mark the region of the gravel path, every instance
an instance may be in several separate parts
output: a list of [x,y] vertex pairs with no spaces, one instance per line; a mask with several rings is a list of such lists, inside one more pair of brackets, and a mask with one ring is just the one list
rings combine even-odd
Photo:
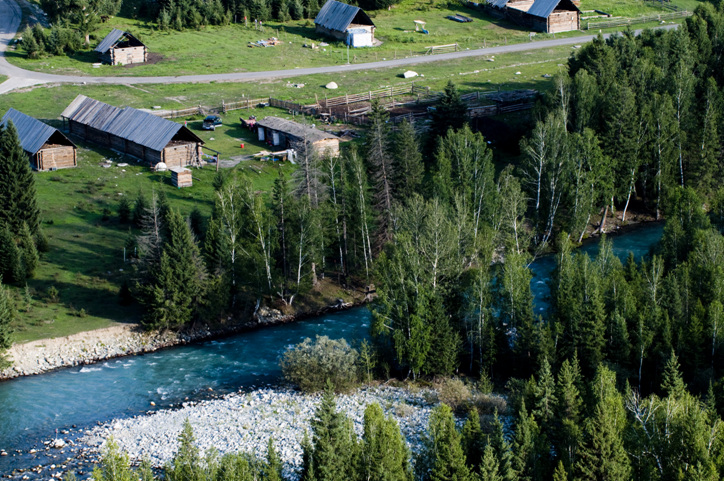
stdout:
[[[222,454],[229,452],[249,452],[261,458],[265,456],[269,436],[273,437],[276,448],[284,464],[284,475],[294,477],[302,464],[301,444],[305,430],[311,434],[310,423],[320,399],[320,395],[310,395],[282,389],[261,389],[246,393],[231,394],[221,399],[206,401],[173,410],[165,410],[124,420],[112,421],[96,428],[79,440],[98,449],[111,436],[136,462],[147,456],[155,466],[162,466],[170,461],[177,448],[177,439],[185,419],[189,419],[202,454],[213,446]],[[356,433],[361,437],[364,410],[371,403],[379,403],[386,415],[392,415],[399,424],[413,455],[422,449],[421,437],[426,430],[435,395],[430,391],[413,392],[393,387],[368,387],[337,398],[337,409],[353,419]]]
[[[323,67],[303,68],[269,71],[198,75],[151,77],[115,77],[65,76],[28,71],[11,65],[4,57],[4,51],[14,36],[21,18],[20,9],[14,0],[0,0],[0,74],[10,76],[9,80],[0,85],[0,94],[8,92],[17,88],[47,83],[138,84],[147,84],[188,83],[218,81],[236,82],[253,81],[318,74],[336,74],[343,72],[408,66],[418,64],[464,58],[470,58],[507,53],[544,49],[561,46],[582,44],[593,40],[596,35],[590,35],[539,41],[433,55],[349,65],[338,65]],[[660,28],[668,29],[675,28],[678,25],[668,25]],[[634,33],[639,34],[642,30],[638,30]],[[606,39],[611,34],[605,34]]]

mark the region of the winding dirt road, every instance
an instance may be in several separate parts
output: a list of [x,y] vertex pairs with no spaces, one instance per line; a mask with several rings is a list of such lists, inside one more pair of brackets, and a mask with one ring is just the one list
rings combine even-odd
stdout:
[[[398,67],[455,59],[494,55],[562,46],[582,44],[591,41],[596,35],[591,35],[539,41],[433,55],[357,64],[269,71],[197,75],[150,77],[102,77],[47,74],[25,70],[10,64],[4,56],[5,50],[14,37],[22,17],[21,11],[15,0],[0,0],[0,75],[5,75],[10,78],[0,85],[0,94],[20,88],[49,83],[92,84],[147,84],[190,83],[215,81],[238,82],[263,80],[319,74]],[[676,28],[676,25],[667,25],[665,29]],[[606,39],[611,34],[605,34]]]

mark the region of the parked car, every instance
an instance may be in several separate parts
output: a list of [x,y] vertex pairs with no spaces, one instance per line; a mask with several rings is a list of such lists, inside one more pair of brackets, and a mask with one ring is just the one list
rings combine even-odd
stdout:
[[202,129],[207,130],[215,130],[216,126],[222,125],[222,119],[217,115],[208,115],[204,120],[202,124]]

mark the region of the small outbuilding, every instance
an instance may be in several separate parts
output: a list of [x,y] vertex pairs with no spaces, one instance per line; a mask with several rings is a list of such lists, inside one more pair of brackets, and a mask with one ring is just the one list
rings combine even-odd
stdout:
[[315,19],[316,31],[333,37],[343,41],[348,45],[354,47],[370,47],[374,45],[375,38],[374,33],[376,27],[369,17],[363,10],[358,7],[349,5],[335,0],[328,0],[321,9]]
[[68,123],[68,131],[81,138],[144,160],[154,167],[160,162],[165,163],[169,168],[200,164],[203,141],[184,125],[130,107],[120,108],[89,98],[79,94],[60,116]]
[[555,33],[576,30],[580,30],[580,10],[572,0],[487,0],[486,6],[488,11],[497,17],[505,17],[516,23],[532,30],[548,33]]
[[33,169],[40,171],[47,171],[59,169],[77,167],[77,153],[75,144],[58,130],[36,119],[14,109],[10,108],[3,117],[0,125],[4,128],[11,120],[17,131],[23,149],[28,156]]
[[100,43],[95,50],[99,55],[101,62],[112,65],[123,65],[145,63],[148,58],[148,54],[147,47],[139,40],[134,36],[128,32],[114,28]]
[[192,178],[192,174],[191,170],[186,168],[180,167],[176,167],[169,169],[171,173],[171,180],[173,185],[178,188],[191,187],[193,182]]
[[309,145],[314,153],[321,155],[329,155],[335,157],[339,155],[339,136],[316,129],[314,125],[310,126],[277,117],[267,117],[257,123],[258,140],[267,142],[271,146],[278,146],[284,149],[292,149],[301,150],[304,146]]

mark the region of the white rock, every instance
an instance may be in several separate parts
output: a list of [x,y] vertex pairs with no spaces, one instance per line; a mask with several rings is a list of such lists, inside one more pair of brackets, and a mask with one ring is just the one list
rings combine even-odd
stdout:
[[403,76],[405,79],[410,78],[417,77],[418,75],[418,73],[414,71],[409,70],[405,72],[404,71]]
[[328,89],[337,89],[338,87],[337,83],[335,82],[330,82],[324,86]]

